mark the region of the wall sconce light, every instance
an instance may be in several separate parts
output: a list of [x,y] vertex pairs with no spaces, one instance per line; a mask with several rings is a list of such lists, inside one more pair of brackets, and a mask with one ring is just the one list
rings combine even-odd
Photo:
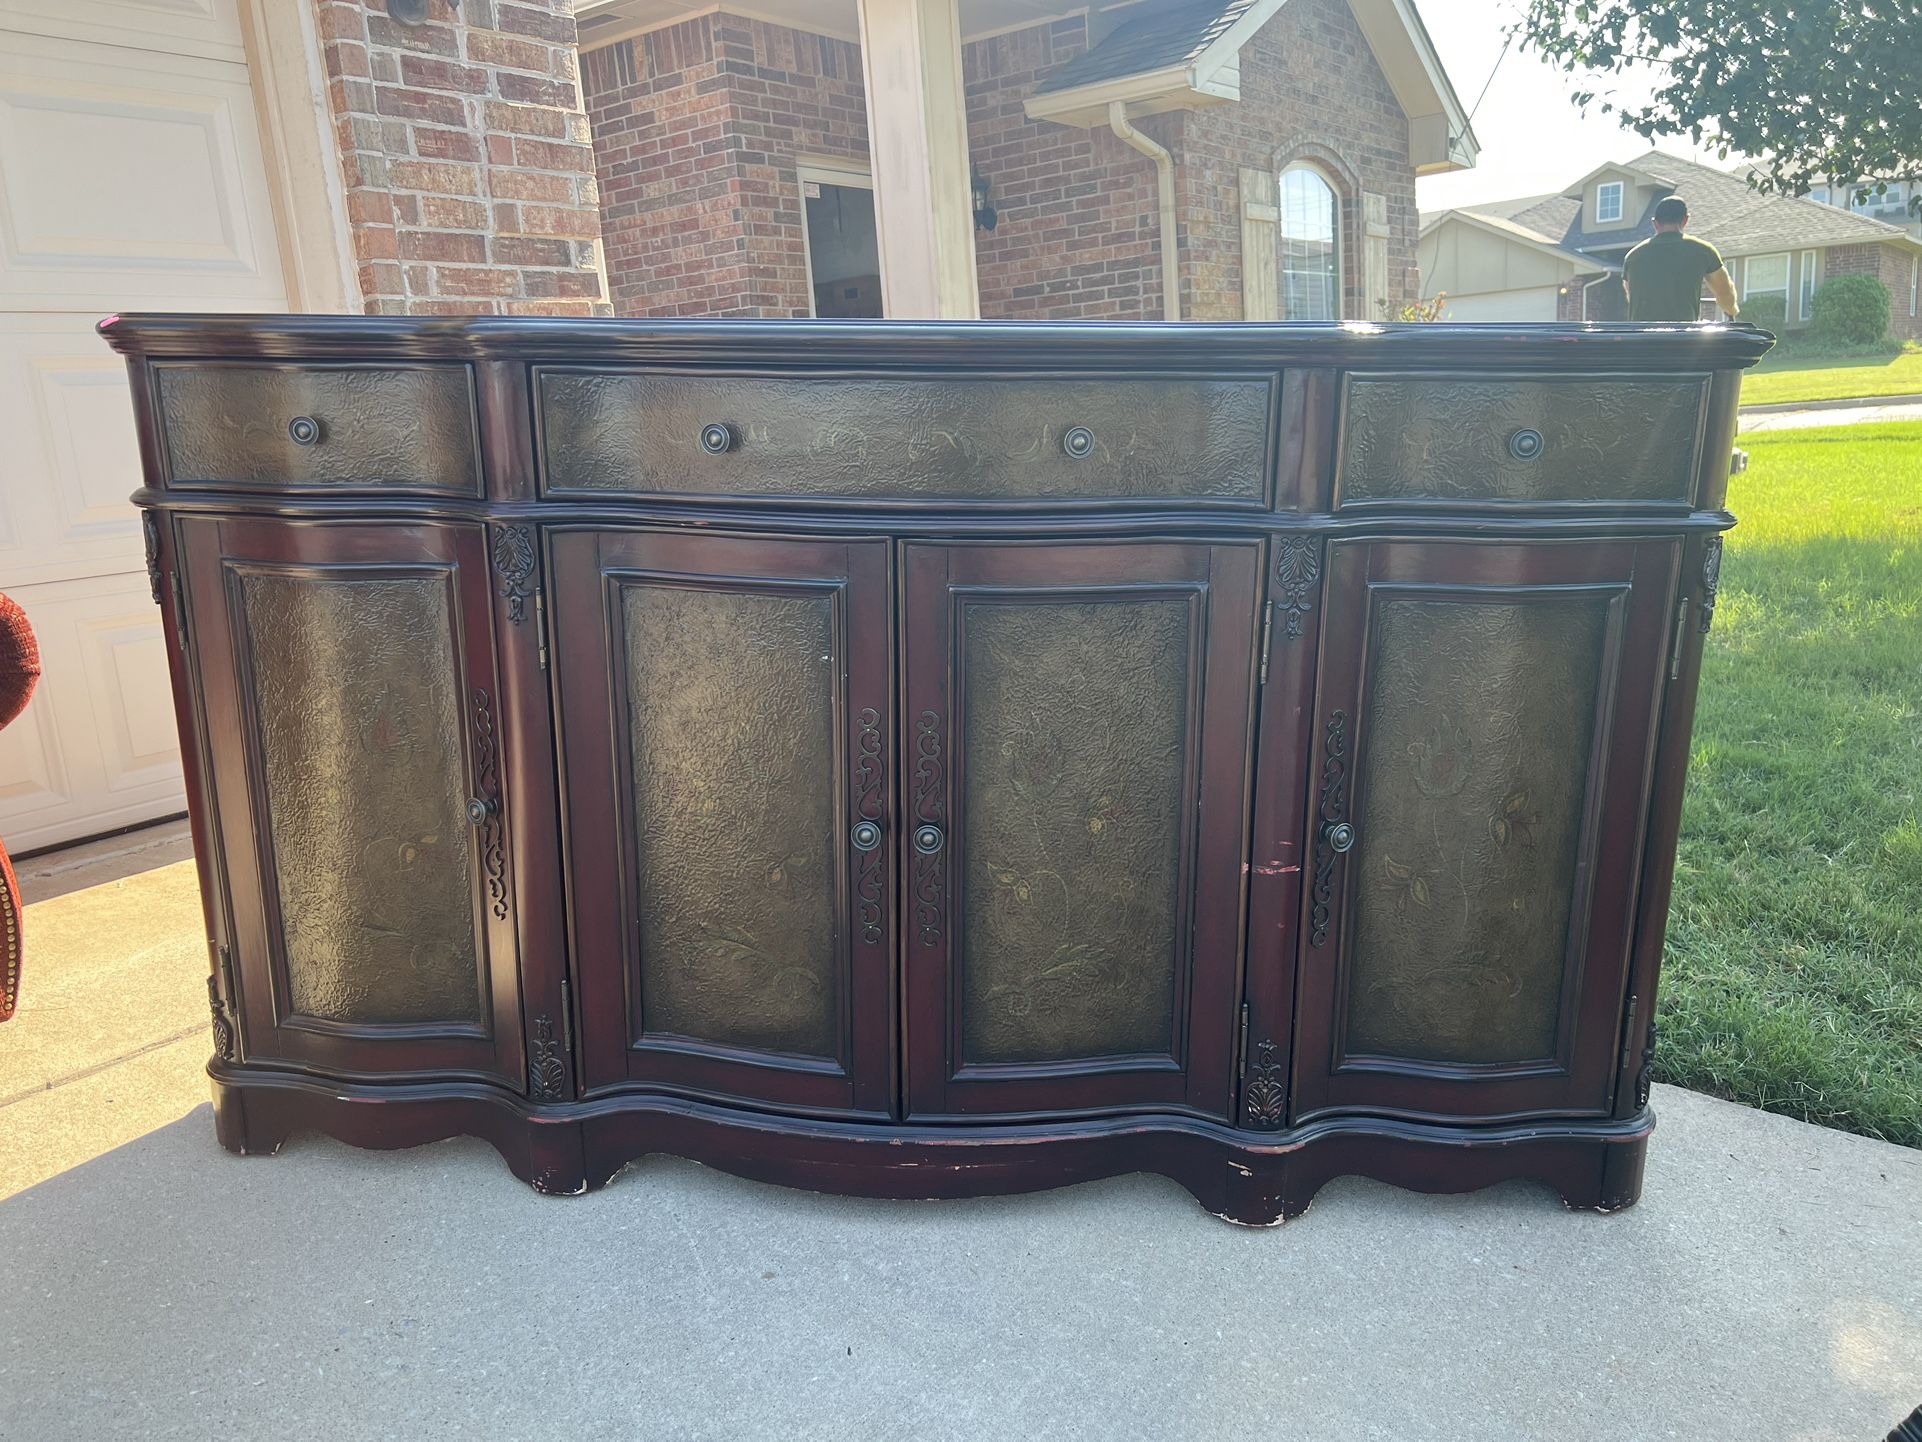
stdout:
[[971,170],[971,195],[974,221],[977,228],[992,232],[996,229],[998,222],[998,212],[991,202],[991,183],[977,170]]
[[[431,0],[387,0],[386,8],[389,16],[395,23],[409,28],[418,27],[427,21]],[[448,0],[450,9],[457,9],[459,0]]]

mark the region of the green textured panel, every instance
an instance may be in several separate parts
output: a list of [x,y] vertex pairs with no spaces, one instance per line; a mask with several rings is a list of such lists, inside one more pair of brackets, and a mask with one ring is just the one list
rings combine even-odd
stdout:
[[1517,1063],[1554,1056],[1608,615],[1607,595],[1497,603],[1389,598],[1378,605],[1374,622],[1359,813],[1347,1039],[1348,1052],[1462,1063]]
[[840,1004],[836,947],[835,664],[834,601],[824,592],[785,595],[630,583],[622,591],[639,910],[642,1009],[644,1030],[742,1047],[824,1056],[838,1052]]
[[[1608,500],[1685,503],[1692,495],[1707,377],[1624,380],[1587,377],[1524,379],[1467,376],[1460,378],[1352,378],[1347,385],[1337,488],[1338,503],[1379,500],[1598,502]],[[1540,433],[1541,450],[1533,459],[1518,459],[1510,450],[1511,437],[1524,428]]]
[[965,716],[961,733],[965,776],[961,962],[963,1060],[969,1063],[1011,1063],[1172,1051],[1180,935],[1183,793],[1189,747],[1191,605],[1182,598],[1068,603],[969,603],[964,612]]
[[463,705],[456,665],[450,578],[443,574],[344,578],[241,572],[240,585],[281,921],[290,1008],[296,1014],[349,1024],[483,1023],[485,1008],[480,980],[463,741]]

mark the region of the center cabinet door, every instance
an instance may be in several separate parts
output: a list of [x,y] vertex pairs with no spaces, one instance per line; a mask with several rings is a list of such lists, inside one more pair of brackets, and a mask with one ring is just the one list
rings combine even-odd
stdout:
[[809,1112],[888,1115],[892,1109],[892,839],[889,809],[893,723],[889,634],[889,551],[887,541],[784,540],[646,531],[559,531],[551,538],[570,915],[580,986],[581,1070],[584,1094],[636,1085],[700,1096],[741,1098]]
[[919,1120],[978,1114],[1052,1114],[1155,1107],[1227,1117],[1231,1103],[1260,549],[1255,543],[1101,543],[1097,544],[907,544],[903,547],[902,916],[907,1114]]

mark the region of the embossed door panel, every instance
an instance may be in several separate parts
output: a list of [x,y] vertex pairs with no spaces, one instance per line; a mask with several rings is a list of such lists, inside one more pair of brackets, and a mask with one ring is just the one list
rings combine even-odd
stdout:
[[345,1074],[456,1073],[522,1081],[515,905],[502,765],[503,718],[496,671],[485,543],[480,527],[439,524],[332,524],[195,517],[178,521],[178,553],[185,564],[190,647],[201,694],[200,725],[215,738],[208,780],[226,838],[251,838],[251,844],[228,844],[221,858],[245,1060],[319,1065]]
[[582,1076],[587,1091],[638,1084],[694,1094],[740,1097],[813,1111],[889,1114],[892,1107],[892,724],[888,543],[744,538],[643,531],[559,531],[552,542],[570,909],[582,994],[602,999],[582,1015]]
[[1175,543],[950,545],[910,543],[903,550],[905,684],[902,748],[903,973],[907,990],[905,1053],[910,1116],[1088,1111],[1149,1106],[1227,1115],[1236,1016],[1259,547],[1252,543]]
[[1604,1114],[1610,1106],[1661,683],[1666,672],[1624,658],[1663,656],[1673,609],[1680,544],[1657,542],[1333,543],[1328,554],[1328,633],[1323,638],[1303,915],[1295,1117],[1342,1109],[1442,1115]]

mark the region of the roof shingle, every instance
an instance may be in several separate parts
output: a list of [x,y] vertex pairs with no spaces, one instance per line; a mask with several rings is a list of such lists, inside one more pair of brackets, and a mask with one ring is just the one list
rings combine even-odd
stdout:
[[1139,74],[1149,74],[1192,62],[1251,8],[1257,0],[1195,0],[1167,9],[1152,9],[1147,13],[1126,21],[1096,44],[1043,78],[1036,87],[1036,93],[1050,93]]

